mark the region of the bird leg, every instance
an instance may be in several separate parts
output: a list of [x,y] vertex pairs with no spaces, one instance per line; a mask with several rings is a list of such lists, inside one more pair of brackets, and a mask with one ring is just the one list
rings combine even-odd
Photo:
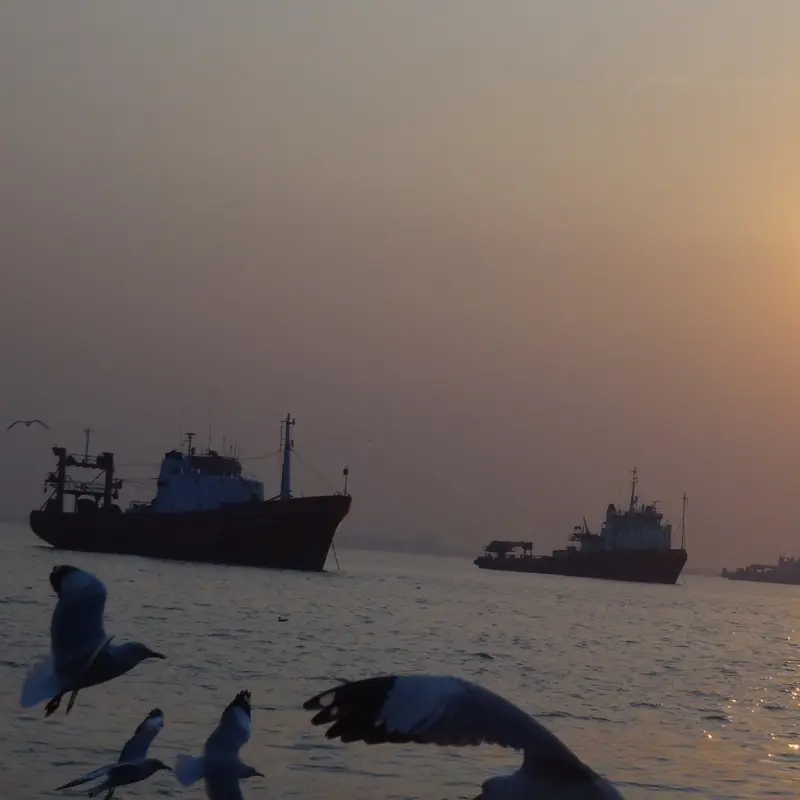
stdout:
[[73,706],[77,697],[79,690],[75,689],[71,694],[68,702],[66,710],[66,714],[70,714],[69,713]]
[[65,714],[69,714],[76,700],[80,688],[92,685],[93,681],[91,680],[92,670],[96,669],[98,660],[106,649],[108,645],[114,637],[108,636],[89,659],[86,665],[80,674],[71,684],[77,686],[71,693]]
[[114,793],[115,787],[111,787],[113,788],[110,788],[104,799],[105,800],[111,800],[112,797]]
[[59,708],[63,693],[59,693],[59,694],[50,700],[47,704],[45,708],[45,717],[49,716],[53,713]]

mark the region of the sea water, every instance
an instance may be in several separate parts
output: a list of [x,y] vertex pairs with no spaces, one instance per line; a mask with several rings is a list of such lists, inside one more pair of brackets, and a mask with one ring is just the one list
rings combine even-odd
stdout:
[[[389,672],[455,674],[482,683],[534,714],[595,769],[613,780],[627,798],[797,798],[800,794],[800,654],[797,627],[800,587],[747,584],[689,575],[675,587],[482,571],[464,559],[339,550],[340,573],[332,561],[324,574],[310,574],[160,561],[133,557],[59,552],[41,545],[24,526],[3,525],[0,530],[3,579],[0,583],[0,715],[0,796],[23,800],[43,797],[59,785],[113,760],[148,710],[158,705],[165,713],[166,723],[150,752],[171,764],[179,751],[198,755],[223,709],[240,688],[252,691],[252,737],[241,756],[268,776],[244,782],[244,797],[347,799],[357,798],[473,798],[488,775],[515,770],[520,756],[488,745],[477,748],[348,744],[328,740],[301,707],[304,700],[339,681]],[[108,585],[107,630],[120,640],[137,639],[166,654],[169,660],[145,662],[116,682],[82,691],[69,717],[61,710],[45,720],[43,706],[21,710],[18,695],[29,662],[48,647],[48,630],[54,599],[47,576],[57,563],[70,563],[98,574]],[[120,790],[127,797],[203,796],[202,783],[185,791],[163,771],[141,785]]]

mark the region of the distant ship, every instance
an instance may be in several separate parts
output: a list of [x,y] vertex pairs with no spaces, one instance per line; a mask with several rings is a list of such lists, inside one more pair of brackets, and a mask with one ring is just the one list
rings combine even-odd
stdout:
[[675,584],[687,560],[685,545],[685,512],[687,499],[684,493],[683,504],[681,547],[672,549],[672,525],[662,520],[663,516],[654,503],[637,507],[636,487],[638,482],[637,471],[634,467],[630,503],[627,510],[617,509],[613,503],[609,505],[599,533],[590,533],[584,517],[583,526],[576,526],[565,549],[552,551],[552,555],[533,555],[532,542],[493,541],[485,547],[485,553],[474,560],[474,564],[484,569],[651,583]]
[[[336,531],[351,508],[351,498],[347,491],[347,468],[343,493],[295,498],[291,489],[291,455],[294,445],[290,432],[296,421],[288,414],[282,426],[281,446],[283,457],[280,492],[276,497],[265,500],[263,482],[244,475],[239,458],[210,449],[198,454],[192,443],[195,434],[188,432],[185,451],[169,450],[162,459],[155,498],[148,502],[131,502],[124,512],[116,504],[123,481],[115,477],[114,453],[105,452],[95,457],[89,457],[89,429],[84,455],[69,455],[64,447],[52,447],[58,466],[45,480],[45,490],[54,490],[41,509],[30,512],[29,524],[34,534],[55,548],[87,552],[125,554],[177,560],[311,571],[322,571]],[[67,475],[68,467],[101,471],[89,482],[77,481]],[[65,497],[74,498],[72,510],[66,508]]]
[[796,585],[800,585],[800,558],[780,556],[777,565],[770,565],[752,564],[743,568],[738,568],[731,572],[724,567],[721,572],[721,577],[731,580],[772,583]]

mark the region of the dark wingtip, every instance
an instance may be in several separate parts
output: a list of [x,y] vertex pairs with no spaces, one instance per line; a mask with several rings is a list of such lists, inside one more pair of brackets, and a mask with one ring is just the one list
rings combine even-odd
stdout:
[[[378,724],[377,719],[387,697],[394,685],[397,676],[389,675],[348,682],[319,694],[304,703],[304,709],[318,711],[311,719],[312,725],[318,726],[331,725],[326,731],[326,738],[331,739],[340,738],[343,742],[362,741],[369,743],[388,741],[384,726]],[[330,698],[330,702],[325,702],[326,698]]]
[[[341,680],[338,686],[326,690],[317,694],[303,703],[303,708],[306,710],[318,710],[326,708],[321,701],[332,694],[335,698],[337,692],[338,692],[344,687],[351,685],[354,682],[343,680]],[[320,724],[313,720],[311,721],[315,724]]]
[[238,693],[230,704],[230,707],[239,707],[246,711],[249,715],[251,711],[251,692],[248,690],[243,690]]
[[65,577],[71,573],[77,571],[76,567],[69,565],[57,565],[50,571],[49,580],[51,585],[56,594],[59,594],[61,585]]
[[324,695],[324,693],[315,696],[308,700],[303,703],[303,710],[318,710],[322,708],[321,699]]

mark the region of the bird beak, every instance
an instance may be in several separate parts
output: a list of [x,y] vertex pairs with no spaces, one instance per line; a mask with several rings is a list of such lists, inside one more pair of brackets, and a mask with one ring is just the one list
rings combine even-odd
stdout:
[[265,777],[264,774],[257,770],[254,770],[255,777],[256,776],[261,777]]
[[158,652],[154,651],[150,651],[149,658],[164,659],[166,659],[166,656]]

